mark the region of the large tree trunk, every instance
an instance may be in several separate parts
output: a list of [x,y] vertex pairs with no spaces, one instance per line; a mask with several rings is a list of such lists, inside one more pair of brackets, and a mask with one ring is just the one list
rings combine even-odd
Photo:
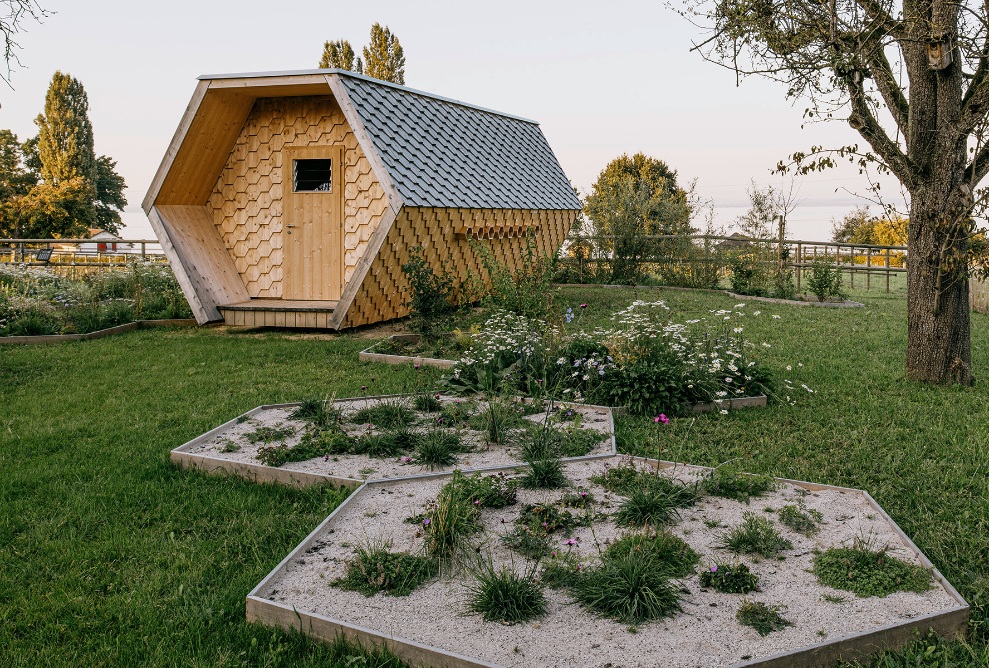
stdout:
[[908,332],[906,374],[909,380],[938,384],[957,383],[968,386],[972,383],[970,345],[969,288],[964,263],[959,266],[952,258],[965,258],[965,238],[955,241],[953,247],[945,247],[945,229],[953,221],[945,220],[947,208],[936,207],[937,198],[929,195],[924,198],[914,197],[911,205],[910,220],[910,242],[907,261],[908,297]]
[[958,60],[942,70],[930,69],[924,42],[933,35],[958,32],[958,6],[945,0],[915,0],[904,2],[907,29],[911,36],[901,44],[910,81],[908,130],[906,134],[908,153],[913,168],[908,236],[908,332],[906,375],[909,380],[938,384],[958,383],[964,385],[972,384],[967,268],[967,224],[969,207],[962,190],[965,181],[966,141],[955,129],[962,109],[962,70]]

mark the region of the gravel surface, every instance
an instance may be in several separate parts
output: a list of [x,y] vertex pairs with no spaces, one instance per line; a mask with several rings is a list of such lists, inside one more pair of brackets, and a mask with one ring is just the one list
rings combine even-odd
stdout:
[[[917,557],[860,493],[829,490],[811,492],[786,484],[748,504],[710,496],[684,511],[672,530],[701,555],[701,569],[717,561],[737,562],[739,557],[714,548],[720,533],[741,521],[745,510],[769,517],[794,545],[779,561],[741,557],[759,577],[761,590],[748,595],[750,600],[786,606],[783,615],[795,625],[763,637],[736,622],[735,614],[744,597],[700,589],[697,573],[682,580],[684,611],[672,618],[649,622],[636,628],[595,616],[574,603],[565,592],[546,589],[550,612],[540,620],[512,626],[488,622],[466,610],[464,591],[469,576],[463,571],[450,571],[406,597],[367,596],[330,586],[342,574],[356,544],[388,544],[393,551],[422,552],[422,526],[406,522],[435,498],[444,480],[424,479],[370,485],[355,493],[314,542],[258,593],[264,598],[375,630],[387,636],[407,639],[506,666],[671,667],[720,666],[773,654],[957,607],[956,603],[938,583],[924,594],[899,592],[884,598],[865,598],[819,585],[810,571],[814,551],[851,544],[856,537],[867,537],[876,545],[888,545],[895,556],[917,563]],[[519,490],[519,504],[504,509],[483,511],[484,535],[475,545],[481,554],[490,554],[495,563],[525,568],[526,560],[503,546],[497,537],[510,531],[523,504],[556,500],[563,491]],[[593,484],[588,478],[622,462],[617,458],[570,463],[565,467],[573,488],[590,490],[597,500],[597,513],[612,514],[622,499]],[[560,537],[557,550],[573,550],[588,565],[597,561],[600,549],[626,532],[606,517],[574,532],[579,544],[568,548]],[[769,510],[800,501],[824,517],[819,533],[809,538],[785,528]],[[683,467],[662,473],[688,480],[701,475],[702,469]],[[840,602],[826,602],[825,595],[842,597]]]
[[[363,455],[341,455],[284,464],[279,468],[357,480],[375,480],[426,474],[446,470],[507,466],[521,461],[516,449],[510,445],[496,445],[487,443],[482,433],[468,429],[461,429],[461,435],[472,451],[459,455],[456,465],[434,471],[406,460],[406,456],[395,458],[375,458]],[[307,423],[290,417],[296,408],[272,408],[260,411],[242,421],[237,422],[204,443],[181,448],[182,452],[247,464],[262,465],[256,456],[265,443],[251,443],[246,436],[261,427],[292,428],[295,434],[267,446],[285,442],[290,448],[300,442]],[[607,409],[574,404],[560,404],[564,410],[573,410],[581,414],[581,427],[601,433],[602,439],[589,454],[594,455],[612,454],[611,431],[611,420]],[[349,399],[336,402],[345,417],[362,408],[391,399]],[[356,425],[345,422],[345,428],[352,436],[364,433],[367,425]],[[418,413],[419,421],[429,426],[437,414]],[[525,417],[537,423],[545,418],[542,413]],[[461,400],[442,396],[442,403],[453,403]],[[478,410],[484,408],[486,403],[477,401]],[[422,430],[432,428],[421,424],[417,429]]]

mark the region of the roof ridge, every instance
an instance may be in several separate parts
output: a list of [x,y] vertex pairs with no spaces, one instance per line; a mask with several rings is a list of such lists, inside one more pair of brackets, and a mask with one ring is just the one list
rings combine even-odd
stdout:
[[364,81],[374,84],[395,89],[405,93],[428,98],[531,124],[538,126],[539,122],[531,119],[436,94],[368,76],[348,70],[337,68],[326,68],[324,69],[313,69],[278,71],[211,74],[200,75],[197,80],[227,79],[241,79],[304,76],[334,74]]

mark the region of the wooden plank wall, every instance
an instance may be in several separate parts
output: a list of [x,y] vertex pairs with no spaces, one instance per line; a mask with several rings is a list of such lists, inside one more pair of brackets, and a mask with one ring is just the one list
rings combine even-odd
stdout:
[[249,296],[243,282],[213,225],[213,218],[205,206],[160,205],[152,208],[152,220],[157,219],[165,228],[166,235],[176,258],[168,257],[173,263],[176,259],[182,268],[182,275],[189,285],[182,285],[187,297],[191,291],[196,297],[197,301],[190,300],[190,305],[194,305],[196,320],[201,323],[222,318],[217,306],[248,300]]
[[[467,238],[457,232],[467,227],[483,225],[539,227],[530,233],[535,240],[537,253],[552,255],[563,241],[577,215],[576,211],[548,210],[425,208],[405,207],[394,223],[341,323],[341,327],[352,327],[407,316],[408,283],[401,266],[408,261],[410,248],[421,245],[434,271],[453,270],[462,281],[470,270],[483,277],[482,267]],[[489,246],[498,261],[516,270],[524,258],[527,236],[502,237],[476,242]]]
[[971,309],[981,313],[989,313],[989,280],[972,277],[969,284],[969,296]]
[[344,280],[349,281],[359,259],[388,206],[385,194],[355,136],[332,96],[313,96],[258,99],[248,116],[208,200],[214,223],[252,298],[282,298],[282,188],[290,187],[282,172],[282,149],[286,147],[304,147],[342,143],[345,147],[344,232]]

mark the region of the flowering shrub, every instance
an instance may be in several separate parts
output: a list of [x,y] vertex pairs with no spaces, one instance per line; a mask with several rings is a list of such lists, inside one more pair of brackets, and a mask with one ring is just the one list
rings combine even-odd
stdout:
[[58,276],[51,268],[22,265],[0,265],[0,335],[10,336],[89,332],[139,319],[191,317],[191,312],[169,267],[157,262],[139,260],[128,263],[125,268],[90,274],[79,280]]
[[[680,413],[684,404],[702,401],[723,400],[771,392],[773,383],[768,369],[757,362],[752,353],[771,344],[757,345],[744,339],[744,318],[758,316],[761,312],[745,313],[745,304],[737,304],[731,309],[713,310],[707,318],[674,322],[665,302],[637,300],[612,315],[609,326],[588,331],[581,330],[573,308],[567,309],[560,327],[507,312],[496,312],[479,330],[450,377],[441,382],[454,392],[495,391],[506,385],[523,394],[575,400],[614,406],[627,406],[633,414]],[[785,390],[796,390],[792,382],[785,379]]]

